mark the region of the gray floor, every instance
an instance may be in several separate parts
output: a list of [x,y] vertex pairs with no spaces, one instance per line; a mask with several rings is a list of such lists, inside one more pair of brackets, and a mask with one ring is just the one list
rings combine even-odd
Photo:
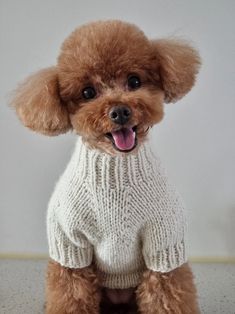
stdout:
[[[46,265],[46,261],[0,260],[0,314],[39,314],[43,313],[44,295],[44,277]],[[199,295],[199,300],[202,313],[208,314],[212,314],[216,313],[235,314],[235,264],[194,264],[193,269],[195,274]]]

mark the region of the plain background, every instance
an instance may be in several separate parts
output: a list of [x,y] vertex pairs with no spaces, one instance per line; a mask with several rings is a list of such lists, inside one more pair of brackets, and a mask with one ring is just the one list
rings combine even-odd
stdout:
[[0,110],[0,253],[47,253],[45,220],[47,203],[56,181],[63,170],[70,157],[76,138],[73,134],[51,138],[36,134],[24,128],[17,119],[13,111],[7,105],[10,91],[16,87],[18,82],[34,71],[55,64],[62,42],[74,28],[86,22],[101,19],[120,19],[135,23],[151,38],[175,36],[190,40],[199,49],[203,63],[196,86],[186,97],[176,104],[166,105],[165,109],[166,113],[164,121],[155,127],[151,133],[151,143],[153,148],[162,158],[170,176],[185,199],[189,212],[190,223],[189,228],[190,256],[219,257],[230,257],[235,256],[235,138],[235,90],[234,86],[235,58],[234,32],[235,28],[235,1],[198,0],[194,1],[184,0],[174,1],[168,0],[132,1],[82,1],[76,0],[66,1],[0,0],[0,99],[1,103]]

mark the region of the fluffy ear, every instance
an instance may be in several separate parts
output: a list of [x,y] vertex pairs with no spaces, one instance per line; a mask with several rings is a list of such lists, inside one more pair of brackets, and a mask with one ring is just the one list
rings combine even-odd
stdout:
[[162,86],[164,90],[165,96],[165,103],[174,102],[183,97],[193,87],[200,65],[200,58],[198,52],[184,41],[180,41],[171,39],[163,39],[161,40],[156,40],[152,41],[152,45],[154,50],[154,54],[159,62],[158,66],[160,71],[160,75]]
[[57,135],[61,133],[64,133],[69,130],[71,126],[69,117],[66,106],[60,101],[57,72],[57,67],[51,67],[42,70],[28,77],[18,88],[15,92],[15,94],[11,104],[15,109],[20,119],[25,126],[35,131],[48,135]]

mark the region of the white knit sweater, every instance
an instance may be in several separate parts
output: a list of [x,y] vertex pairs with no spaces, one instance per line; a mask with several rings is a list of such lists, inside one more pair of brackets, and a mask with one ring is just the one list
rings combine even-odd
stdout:
[[141,275],[146,268],[161,272],[168,272],[186,262],[184,238],[186,224],[182,202],[180,197],[168,180],[159,159],[153,155],[147,143],[141,146],[136,155],[112,156],[90,148],[79,139],[74,153],[64,173],[57,184],[49,204],[47,220],[49,248],[50,257],[64,266],[71,268],[80,268],[90,265],[93,260],[96,264],[98,269],[103,275],[102,286],[112,288],[125,288],[137,286],[140,280]]

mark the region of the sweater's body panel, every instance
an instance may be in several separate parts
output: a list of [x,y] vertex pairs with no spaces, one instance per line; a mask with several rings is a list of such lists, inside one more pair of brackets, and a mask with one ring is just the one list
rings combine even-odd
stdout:
[[180,197],[169,182],[159,162],[145,145],[136,156],[112,157],[97,151],[90,150],[79,140],[77,147],[71,160],[55,189],[48,208],[48,235],[50,256],[64,266],[75,268],[85,267],[95,260],[97,267],[103,274],[103,286],[114,288],[125,288],[137,285],[143,272],[146,267],[158,271],[169,271],[179,266],[186,261],[184,249],[184,236],[185,226],[184,211]]
[[96,202],[95,206],[98,212],[97,217],[97,222],[100,232],[102,235],[100,242],[94,246],[95,248],[95,258],[97,266],[103,273],[109,273],[110,275],[121,274],[126,274],[134,273],[144,268],[144,264],[141,252],[141,238],[140,231],[143,225],[142,219],[135,213],[136,211],[135,204],[132,204],[132,189],[128,187],[120,192],[113,189],[107,190],[99,189],[95,189],[94,194],[94,198]]

